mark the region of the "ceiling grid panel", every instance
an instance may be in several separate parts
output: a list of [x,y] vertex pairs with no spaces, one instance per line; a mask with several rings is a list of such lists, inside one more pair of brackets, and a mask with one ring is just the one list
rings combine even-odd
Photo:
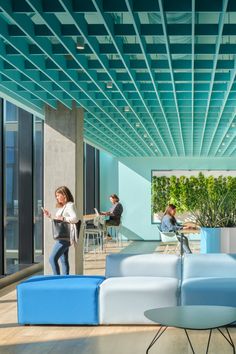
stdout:
[[[90,80],[93,83],[109,102],[112,107],[121,115],[124,120],[126,120],[125,116],[112,100],[109,93],[108,95],[101,86],[96,75],[88,69],[87,59],[77,55],[76,49],[74,44],[75,44],[73,40],[68,38],[62,38],[60,23],[54,14],[43,14],[41,3],[37,0],[26,0],[28,4],[32,7],[36,14],[44,21],[47,26],[57,39],[65,48],[67,52],[68,52],[78,65],[86,74]],[[136,144],[136,140],[134,142],[139,150],[141,145]],[[135,133],[136,133],[135,129],[131,126]],[[130,128],[129,122],[127,127]],[[142,149],[142,153],[144,152]]]
[[[103,12],[102,1],[100,0],[92,0],[94,6],[102,19],[106,29],[119,56],[137,92],[139,97],[143,104],[151,120],[153,121],[153,118],[151,113],[150,110],[145,102],[145,101],[138,85],[134,77],[134,73],[132,69],[130,68],[130,64],[128,58],[124,56],[123,43],[121,40],[119,41],[115,38],[114,33],[114,31],[112,19],[110,14],[104,13]],[[156,143],[150,135],[149,131],[145,128],[145,134],[148,134],[149,138],[153,141],[156,148],[161,155],[163,155],[163,153]],[[158,130],[157,132],[168,154],[170,154],[170,153],[167,146],[159,132]]]
[[[85,123],[85,133],[86,131],[86,126],[88,125],[92,127],[93,133],[97,136],[98,131],[100,135],[104,137],[105,141],[109,142],[110,145],[113,145],[113,148],[116,152],[116,156],[118,156],[122,154],[124,156],[126,156],[127,152],[127,150],[121,146],[111,137],[107,134],[105,128],[104,130],[100,129],[89,120],[86,120]],[[132,154],[132,156],[136,156],[138,155]]]
[[[49,57],[68,78],[90,99],[91,99],[95,106],[96,106],[109,118],[110,118],[109,114],[106,112],[96,100],[93,93],[89,95],[86,87],[80,83],[79,85],[75,74],[73,73],[68,74],[66,66],[65,58],[62,57],[58,58],[53,54],[51,46],[51,42],[46,38],[42,39],[38,38],[34,38],[32,23],[26,15],[16,15],[12,12],[10,8],[10,3],[6,4],[5,1],[1,0],[0,3],[0,8],[6,12],[7,14],[21,29],[33,42],[35,42],[42,52]],[[122,133],[129,139],[130,139],[129,135],[119,126],[115,120],[112,120],[118,129],[122,130]],[[125,144],[127,144],[128,150],[133,150],[136,154],[136,150],[123,139],[122,139]],[[88,107],[85,108],[88,110]]]
[[22,56],[16,55],[8,55],[6,52],[5,43],[4,43],[2,38],[0,38],[0,58],[3,60],[16,70],[29,78],[30,79],[28,80],[33,82],[42,88],[42,90],[46,92],[55,98],[56,100],[61,102],[62,104],[71,109],[71,105],[67,100],[63,98],[62,93],[55,93],[53,90],[51,82],[41,82],[40,79],[40,72],[27,69],[26,70],[25,64],[25,60]]
[[[88,34],[88,26],[82,14],[77,14],[73,13],[71,1],[69,0],[59,0],[64,9],[72,20],[74,24],[78,30],[84,37],[86,42],[97,59],[102,68],[105,70],[109,78],[109,79],[119,92],[127,105],[136,117],[141,126],[143,124],[138,115],[133,108],[131,103],[129,101],[118,82],[113,70],[110,70],[108,60],[106,56],[101,56],[99,49],[99,45],[97,39],[91,38]],[[119,112],[130,127],[138,137],[139,141],[148,148],[152,155],[153,154],[152,150],[145,140],[138,133],[133,126],[125,116],[119,108]],[[110,94],[109,99],[112,103],[112,98]],[[117,107],[116,104],[118,102],[114,102],[114,106]],[[104,94],[108,95],[106,91],[104,91]]]
[[234,135],[230,136],[227,136],[229,133],[230,128],[235,120],[236,111],[236,107],[235,106],[231,108],[230,109],[230,113],[228,117],[227,121],[222,123],[222,119],[223,113],[229,100],[228,99],[233,86],[235,84],[236,72],[236,56],[234,56],[234,69],[230,71],[230,80],[227,84],[227,88],[225,94],[225,95],[220,111],[219,116],[216,122],[215,128],[214,128],[212,136],[211,143],[208,147],[208,154],[213,147],[212,146],[215,137],[220,124],[222,125],[221,130],[221,136],[218,140],[218,142],[215,148],[214,149],[214,153],[219,155],[223,155],[224,150],[227,148],[228,144],[224,141],[225,139],[230,137],[232,139],[227,139],[230,144],[233,139],[234,139]]
[[[138,17],[138,15],[133,13],[133,4],[132,0],[126,0],[126,4],[130,15],[135,32],[139,42],[144,59],[145,63],[147,67],[154,90],[159,105],[164,119],[166,124],[166,128],[169,134],[169,139],[172,143],[172,147],[174,150],[174,154],[178,156],[177,148],[176,150],[176,145],[173,140],[172,134],[170,130],[167,118],[160,98],[155,80],[155,78],[152,72],[150,61],[146,54],[146,43],[143,37],[141,37],[140,32],[140,23]],[[155,121],[153,119],[153,124],[156,125]],[[170,146],[169,149],[170,151]]]
[[191,63],[191,73],[192,89],[192,93],[191,100],[192,98],[191,111],[191,121],[192,119],[191,126],[191,151],[190,156],[192,155],[193,157],[195,149],[194,142],[194,104],[195,106],[194,97],[194,84],[195,86],[194,79],[194,73],[195,64],[194,66],[195,60],[195,15],[195,0],[192,0],[192,13],[191,32],[192,54]]
[[[84,136],[94,144],[117,156],[164,157],[177,156],[200,157],[227,157],[236,155],[236,0],[205,1],[201,0],[182,0],[177,2],[172,0],[122,0],[118,1],[100,0],[73,1],[69,0],[0,0],[0,91],[4,97],[9,96],[43,115],[45,105],[50,105],[56,110],[59,102],[71,109],[73,101],[85,110]],[[83,40],[84,44],[79,50],[76,45]]]
[[225,20],[226,12],[228,4],[228,0],[224,0],[223,3],[222,13],[220,14],[219,25],[218,33],[216,43],[216,47],[213,62],[213,69],[211,73],[210,89],[209,90],[207,104],[204,120],[203,130],[202,131],[202,135],[200,143],[199,155],[200,157],[202,152],[203,146],[205,133],[210,105],[211,105],[211,101],[213,89],[213,86],[215,82],[216,69],[217,65],[218,57],[222,40],[222,37]]
[[160,14],[162,23],[163,33],[164,33],[167,56],[169,66],[169,70],[171,78],[171,81],[175,104],[177,120],[177,125],[179,129],[179,132],[181,143],[178,147],[183,149],[183,152],[178,155],[185,156],[185,143],[184,143],[182,130],[181,121],[179,110],[178,102],[176,94],[176,90],[174,76],[172,62],[170,47],[169,39],[166,27],[167,27],[167,24],[166,15],[163,9],[163,7],[162,0],[158,0],[158,2],[160,10]]

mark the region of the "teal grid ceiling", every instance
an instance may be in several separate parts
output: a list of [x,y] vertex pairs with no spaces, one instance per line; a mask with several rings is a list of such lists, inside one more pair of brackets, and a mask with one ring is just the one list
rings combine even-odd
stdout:
[[[56,109],[58,101],[71,109],[73,101],[85,109],[85,122],[84,133],[86,139],[117,156],[141,156],[146,157],[161,156],[232,157],[236,155],[236,0],[230,0],[102,0],[0,0],[0,91],[39,111],[47,104]],[[84,49],[77,49],[77,44],[83,38],[85,45]]]

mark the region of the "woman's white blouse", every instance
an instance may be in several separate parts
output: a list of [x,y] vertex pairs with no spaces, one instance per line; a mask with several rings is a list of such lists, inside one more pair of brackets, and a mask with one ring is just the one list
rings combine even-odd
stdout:
[[74,223],[78,222],[78,220],[76,208],[74,203],[70,202],[69,201],[66,205],[61,208],[58,209],[56,213],[56,217],[61,216],[63,216],[65,221],[67,222]]

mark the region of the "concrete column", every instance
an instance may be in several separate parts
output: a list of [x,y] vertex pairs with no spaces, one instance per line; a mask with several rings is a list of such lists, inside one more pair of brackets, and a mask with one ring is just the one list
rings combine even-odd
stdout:
[[[56,111],[47,105],[45,108],[44,143],[44,207],[51,211],[54,216],[56,211],[55,189],[60,186],[64,185],[68,187],[74,196],[79,218],[82,220],[83,212],[83,119],[84,113],[82,108],[77,108],[74,102],[71,110],[59,103]],[[79,241],[76,247],[71,246],[69,252],[70,274],[83,274],[83,244],[82,233],[80,233]],[[44,230],[44,274],[52,274],[51,267],[48,260],[50,253],[55,242],[52,237],[51,222],[45,217]]]

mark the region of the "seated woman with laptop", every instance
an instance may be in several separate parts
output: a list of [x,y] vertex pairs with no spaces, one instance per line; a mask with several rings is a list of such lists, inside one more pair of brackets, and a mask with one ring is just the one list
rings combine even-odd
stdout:
[[[112,207],[106,212],[101,212],[100,215],[110,216],[109,217],[109,218],[105,223],[106,228],[109,227],[115,226],[119,226],[121,221],[121,216],[123,212],[123,207],[121,203],[119,202],[119,198],[116,194],[112,194],[111,196],[110,194],[110,200],[112,204]],[[110,239],[112,239],[112,237],[108,234],[107,233],[107,238]]]
[[[164,232],[176,232],[176,231],[196,229],[196,227],[192,225],[184,226],[178,224],[176,218],[175,219],[176,210],[176,206],[172,204],[169,204],[165,211],[165,212],[161,221],[161,231]],[[186,236],[182,235],[183,243],[183,249],[185,253],[192,253],[191,249],[190,249],[188,240]],[[181,236],[177,234],[176,235],[177,239],[178,237],[179,242],[181,242]]]
[[112,194],[111,196],[110,194],[110,200],[112,204],[112,207],[106,212],[101,212],[100,214],[102,215],[109,216],[109,218],[110,219],[106,220],[106,226],[119,226],[119,225],[121,221],[121,216],[123,212],[123,207],[121,203],[119,202],[119,198],[116,194]]

